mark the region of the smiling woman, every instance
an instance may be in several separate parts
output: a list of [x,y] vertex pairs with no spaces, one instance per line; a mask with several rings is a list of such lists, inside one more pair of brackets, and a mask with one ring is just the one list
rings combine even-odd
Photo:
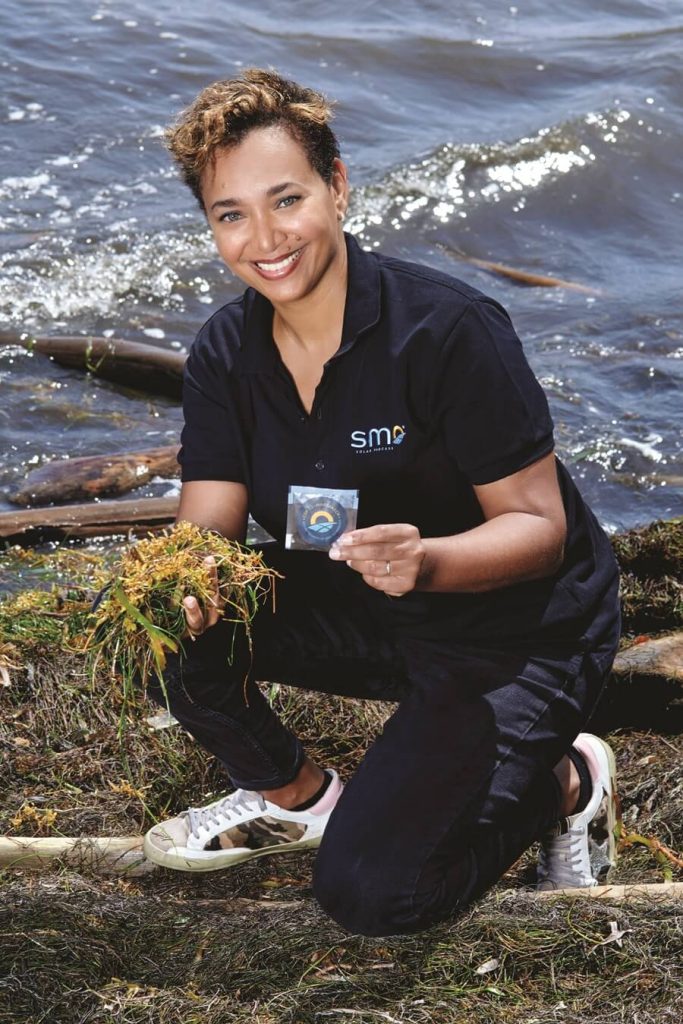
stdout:
[[[351,930],[376,935],[419,930],[454,913],[495,882],[535,839],[544,839],[538,873],[541,888],[595,885],[613,864],[616,803],[613,754],[598,738],[580,732],[596,701],[616,648],[619,625],[616,569],[610,545],[555,454],[548,405],[504,309],[495,300],[438,271],[365,251],[341,228],[350,190],[324,97],[272,72],[255,69],[205,89],[168,134],[169,147],[204,211],[223,262],[248,286],[242,296],[219,309],[200,330],[185,370],[180,517],[243,541],[248,512],[276,538],[263,552],[268,564],[283,575],[275,607],[259,608],[252,626],[253,651],[216,600],[202,608],[191,594],[184,601],[191,645],[168,665],[164,692],[152,691],[227,769],[237,792],[154,827],[144,839],[149,858],[177,870],[210,871],[261,855],[320,846],[314,880],[316,895],[331,916]],[[259,678],[347,696],[398,700],[398,707],[345,790],[335,772],[318,767],[274,714],[255,683]],[[293,550],[286,530],[292,495],[303,490],[325,509],[358,508],[358,527],[343,525],[311,550]]]
[[344,164],[336,158],[329,184],[312,167],[305,152],[284,127],[272,126],[253,130],[239,146],[219,153],[202,174],[202,195],[219,254],[232,272],[247,284],[257,288],[277,306],[315,297],[327,305],[334,295],[337,307],[343,309],[345,295],[346,250],[341,223],[348,201],[348,187]]

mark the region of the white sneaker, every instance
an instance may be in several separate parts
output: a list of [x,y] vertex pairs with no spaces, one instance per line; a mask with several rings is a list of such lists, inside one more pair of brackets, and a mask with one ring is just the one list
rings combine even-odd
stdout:
[[209,871],[221,869],[263,855],[313,848],[319,845],[326,825],[343,788],[336,771],[328,770],[332,780],[322,798],[307,811],[288,811],[268,801],[258,793],[241,789],[202,808],[191,808],[178,816],[156,825],[145,834],[143,847],[146,857],[154,863],[181,871]]
[[588,804],[583,811],[561,820],[553,831],[544,836],[539,857],[537,879],[537,889],[541,891],[595,886],[605,881],[610,870],[616,863],[616,846],[620,817],[619,799],[616,790],[616,772],[614,756],[608,744],[592,734],[583,733],[577,737],[574,746],[585,758],[593,779],[593,792]]

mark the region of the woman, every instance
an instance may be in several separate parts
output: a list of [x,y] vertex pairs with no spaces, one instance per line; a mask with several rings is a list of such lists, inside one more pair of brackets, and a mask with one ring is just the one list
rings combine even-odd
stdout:
[[[265,556],[282,574],[275,611],[263,606],[254,622],[254,665],[240,634],[228,663],[234,633],[215,607],[201,609],[193,597],[184,600],[193,642],[166,674],[171,710],[200,743],[224,763],[237,791],[205,808],[193,808],[149,831],[144,848],[153,861],[183,870],[213,870],[259,855],[320,845],[314,872],[315,895],[328,913],[350,931],[371,935],[416,931],[452,914],[492,885],[532,842],[543,839],[538,882],[544,888],[596,884],[614,860],[615,791],[612,751],[597,738],[582,733],[613,659],[619,628],[616,568],[609,544],[553,451],[552,426],[545,399],[505,312],[494,300],[435,270],[364,252],[342,229],[349,186],[324,97],[270,72],[255,70],[205,89],[169,133],[169,147],[204,211],[222,259],[248,289],[204,324],[188,358],[185,381],[180,517],[243,541],[248,511],[277,539]],[[398,701],[397,708],[344,790],[336,773],[315,764],[258,693],[256,678],[329,692]],[[358,523],[324,552],[285,548],[288,489],[297,485],[358,491]]]

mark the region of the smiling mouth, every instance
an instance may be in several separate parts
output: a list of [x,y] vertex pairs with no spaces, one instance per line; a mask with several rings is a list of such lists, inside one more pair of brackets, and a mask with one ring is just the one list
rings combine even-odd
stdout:
[[254,264],[260,272],[269,276],[281,275],[297,262],[303,250],[303,246],[277,261],[254,261]]

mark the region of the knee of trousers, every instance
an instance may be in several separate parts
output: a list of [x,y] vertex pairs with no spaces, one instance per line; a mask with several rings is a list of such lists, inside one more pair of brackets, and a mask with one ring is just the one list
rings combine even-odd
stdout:
[[411,931],[409,900],[402,899],[398,892],[387,886],[372,872],[366,872],[362,861],[342,864],[336,857],[327,857],[319,851],[315,864],[313,880],[313,892],[322,909],[338,924],[353,934],[369,936],[386,936]]
[[352,933],[376,937],[420,932],[452,916],[467,906],[473,899],[473,875],[470,851],[464,852],[462,858],[455,858],[442,868],[429,863],[416,871],[414,859],[402,874],[395,851],[358,851],[354,857],[349,850],[337,850],[323,841],[314,867],[313,892],[322,909],[337,923]]

